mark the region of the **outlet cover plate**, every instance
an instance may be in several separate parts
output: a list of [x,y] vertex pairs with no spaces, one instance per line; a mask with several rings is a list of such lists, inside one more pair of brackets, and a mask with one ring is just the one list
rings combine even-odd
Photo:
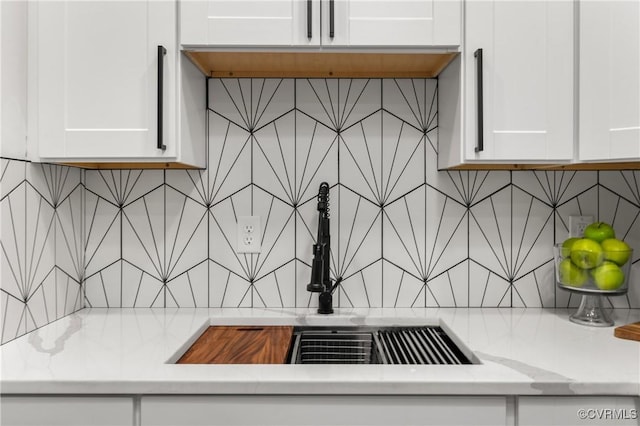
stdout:
[[238,216],[237,221],[237,253],[261,253],[261,221],[259,216]]
[[583,236],[584,230],[587,226],[594,222],[593,215],[588,215],[586,216],[569,216],[569,227],[570,232],[569,237],[575,237],[580,238]]

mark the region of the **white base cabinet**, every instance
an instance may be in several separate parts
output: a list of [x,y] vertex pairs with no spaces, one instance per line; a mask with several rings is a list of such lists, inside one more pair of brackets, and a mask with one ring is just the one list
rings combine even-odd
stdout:
[[100,397],[66,396],[1,396],[0,401],[0,425],[5,426],[135,426],[134,413],[134,400],[130,397],[112,397],[108,396]]
[[493,426],[506,423],[506,397],[409,396],[293,395],[247,396],[241,395],[231,396],[221,395],[217,396],[151,396],[142,398],[141,412],[142,426],[174,426],[219,425],[294,426],[368,425],[372,426],[393,425],[489,425]]
[[518,398],[518,426],[551,426],[596,425],[600,426],[611,425],[619,426],[640,424],[640,398],[636,397],[596,396],[523,396]]

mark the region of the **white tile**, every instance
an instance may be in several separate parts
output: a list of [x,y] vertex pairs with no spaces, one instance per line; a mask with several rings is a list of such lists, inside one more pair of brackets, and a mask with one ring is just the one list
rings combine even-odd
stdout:
[[122,288],[125,286],[133,286],[134,284],[129,277],[123,283],[123,277],[122,273],[123,263],[121,260],[116,260],[110,264],[106,265],[99,270],[87,276],[84,282],[86,303],[88,307],[123,307],[121,298],[122,294]]
[[374,307],[381,306],[382,298],[382,259],[367,267],[351,275],[344,279],[334,294],[334,306],[347,307]]
[[341,134],[340,145],[340,183],[369,200],[380,205],[383,204],[386,186],[383,178],[382,137],[381,133],[383,118],[383,112],[377,112]]
[[[32,294],[27,304],[29,313],[33,320],[35,328],[41,327],[56,319],[54,317],[50,317],[49,314],[48,302],[46,298],[46,294],[44,290],[45,283],[44,283],[36,289]],[[56,280],[52,273],[52,281]],[[50,300],[51,304],[53,304],[53,299]]]
[[2,305],[3,314],[0,319],[1,323],[1,345],[20,336],[27,332],[24,324],[24,320],[26,311],[26,304],[0,291],[0,301]]
[[389,307],[399,308],[408,307],[425,307],[426,303],[425,283],[416,276],[408,273],[385,260],[383,262],[383,298],[382,307]]
[[80,283],[84,277],[84,266],[85,244],[83,236],[83,191],[81,187],[77,187],[74,191],[67,196],[58,206],[56,210],[55,233],[55,244],[56,250],[55,259],[56,265]]
[[165,289],[161,281],[136,267],[126,262],[122,262],[122,307],[165,307]]
[[82,308],[84,302],[80,283],[60,269],[56,269],[56,295],[57,299],[56,314],[56,318],[60,318],[70,314]]
[[85,276],[90,276],[112,264],[122,257],[121,242],[121,224],[122,214],[120,209],[116,206],[103,198],[99,197],[89,191],[85,192],[84,223],[85,247],[84,258]]
[[2,259],[2,288],[22,301],[27,299],[51,272],[55,264],[54,210],[32,187],[26,184],[22,184],[1,201],[2,226],[1,230],[3,250]]
[[295,83],[294,79],[252,79],[250,110],[251,124],[253,128],[258,129],[294,108],[294,91]]
[[[297,259],[295,263],[296,282],[295,289],[295,299],[296,307],[305,307],[318,308],[318,294],[309,292],[306,289],[306,285],[310,283],[311,269],[310,265],[313,256],[310,254],[303,257],[297,256]],[[307,247],[302,247],[311,254],[311,244]],[[300,246],[298,246],[298,250],[300,250]]]
[[426,307],[464,307],[468,306],[469,300],[469,288],[468,284],[469,274],[469,268],[468,261],[464,260],[453,267],[435,276],[427,282],[427,296]]
[[252,169],[251,149],[252,144],[251,135],[245,130],[233,123],[213,113],[209,113],[209,125],[207,187],[208,192],[206,205],[218,203],[251,183]]
[[510,224],[511,196],[509,188],[495,194],[481,202],[473,206],[469,212],[470,216],[469,243],[469,255],[474,261],[506,279],[509,279],[510,269],[511,241]]
[[529,273],[518,278],[513,284],[513,307],[555,307],[556,302],[555,297],[556,285],[555,281],[554,262],[550,262],[535,269]]
[[209,307],[231,307],[235,308],[242,307],[252,307],[252,291],[250,282],[227,269],[215,263],[215,261],[209,263],[210,284]]
[[296,108],[305,114],[322,123],[329,128],[337,131],[346,129],[381,108],[381,96],[380,91],[381,83],[380,79],[296,79]]
[[166,185],[183,194],[198,203],[204,206],[207,205],[209,193],[208,188],[208,170],[167,170],[165,175],[166,179]]
[[600,213],[597,219],[612,225],[616,234],[616,238],[622,239],[634,249],[632,260],[635,261],[640,259],[640,208],[619,195],[610,191],[605,188],[601,188],[599,192],[599,209]]
[[164,172],[160,170],[97,170],[95,171],[86,171],[85,176],[87,190],[118,206],[123,206],[134,202],[163,184],[163,180]]
[[54,268],[48,276],[42,282],[38,291],[42,291],[46,306],[46,314],[49,321],[53,321],[59,318],[58,311],[59,313],[58,304],[59,306],[58,288],[57,284],[58,278],[58,270]]
[[215,263],[228,270],[250,281],[252,268],[255,262],[254,259],[257,255],[237,253],[237,216],[248,215],[252,215],[251,206],[251,188],[246,188],[233,196],[228,198],[212,207],[209,211],[209,256]]
[[396,199],[424,183],[425,179],[425,138],[423,134],[390,114],[383,113],[383,124],[381,152],[382,163],[381,182],[382,199],[386,202]]
[[517,279],[548,263],[553,257],[552,248],[554,243],[553,226],[553,210],[545,204],[514,187],[512,194],[511,245],[511,269],[513,278]]
[[205,259],[195,266],[185,271],[171,280],[167,284],[167,292],[166,296],[167,302],[166,307],[176,306],[177,307],[208,307],[208,294],[209,290],[208,279],[208,261]]
[[569,216],[576,215],[588,215],[593,216],[597,221],[598,215],[598,188],[594,187],[587,190],[579,195],[569,199],[564,202],[556,208],[555,227],[555,233],[556,243],[563,242],[569,235]]
[[446,170],[438,171],[437,154],[438,134],[436,129],[426,134],[425,145],[425,180],[428,185],[434,188],[466,206],[471,204],[473,200],[474,192],[467,189],[472,187],[472,179],[470,179],[470,172],[475,177],[477,173],[472,171]]
[[164,228],[165,236],[165,242],[163,262],[164,275],[170,280],[193,267],[202,263],[207,257],[208,240],[207,233],[207,209],[202,205],[167,186],[165,193],[165,204],[164,208],[165,220]]
[[295,200],[297,204],[310,199],[316,197],[320,183],[327,182],[331,186],[337,183],[338,175],[338,155],[339,143],[337,134],[318,122],[299,112],[295,112],[296,126],[295,150],[296,154],[295,165]]
[[261,244],[261,253],[252,257],[252,276],[258,279],[294,259],[295,255],[295,214],[294,209],[271,195],[256,188],[253,192],[253,215],[260,216],[262,229]]
[[296,124],[294,112],[290,112],[267,125],[258,131],[254,133],[253,153],[253,180],[256,185],[292,205],[296,202],[297,195],[296,186],[297,180],[295,163],[296,157],[295,128]]
[[437,79],[384,79],[382,86],[383,107],[395,115],[400,117],[408,123],[418,129],[422,131],[431,129],[437,126]]
[[513,184],[544,202],[553,206],[560,205],[564,203],[597,185],[597,172],[583,171],[518,171],[512,173],[513,179]]
[[[383,233],[384,237],[383,254],[384,258],[410,273],[423,279],[428,278],[427,262],[428,258],[426,237],[427,227],[431,225],[427,220],[426,199],[427,187],[423,186],[408,194],[404,197],[384,207],[384,224]],[[434,217],[433,220],[437,222],[438,218]]]
[[469,264],[469,307],[507,307],[511,306],[511,287],[508,281],[477,263],[471,261]]
[[157,279],[162,280],[166,273],[165,267],[164,236],[164,220],[165,200],[163,188],[159,188],[125,207],[123,211],[122,230],[123,258],[129,262]]
[[[302,284],[296,281],[295,272],[295,261],[294,259],[255,281],[253,288],[253,307],[295,307],[295,300],[296,284]],[[304,291],[304,286],[300,285],[299,291]]]
[[26,167],[30,164],[22,161],[15,161],[2,158],[0,161],[0,198],[3,199],[26,179]]
[[625,170],[621,171],[602,171],[598,172],[600,186],[618,194],[637,206],[640,206],[640,174],[638,171]]
[[331,190],[332,213],[331,224],[332,241],[331,239],[332,266],[336,276],[348,276],[370,265],[382,257],[382,228],[381,224],[382,210],[377,206],[349,190],[340,186]]
[[209,108],[217,114],[249,131],[263,126],[293,108],[294,100],[293,90],[294,84],[294,79],[245,79],[225,78],[223,79],[211,79],[209,85]]
[[27,172],[27,180],[36,188],[37,192],[53,205],[57,206],[65,200],[69,195],[80,187],[80,180],[82,171],[78,168],[48,164],[28,163],[26,170]]

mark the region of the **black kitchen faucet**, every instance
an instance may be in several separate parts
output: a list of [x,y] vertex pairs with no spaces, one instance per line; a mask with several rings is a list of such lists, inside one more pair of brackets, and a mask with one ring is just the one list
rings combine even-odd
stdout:
[[310,282],[307,286],[307,291],[320,293],[318,314],[330,314],[334,312],[332,305],[332,295],[335,290],[342,280],[342,277],[338,277],[333,284],[330,275],[330,251],[329,210],[329,186],[327,182],[322,182],[319,188],[317,209],[319,213],[317,236],[316,242],[313,246],[313,257],[311,276]]

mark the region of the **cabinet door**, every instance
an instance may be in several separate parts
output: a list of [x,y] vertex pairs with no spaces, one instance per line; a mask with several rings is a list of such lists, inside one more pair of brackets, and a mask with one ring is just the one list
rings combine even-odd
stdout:
[[21,159],[27,159],[26,133],[27,115],[27,2],[15,1],[0,1],[0,142],[1,156],[6,158]]
[[132,426],[134,422],[134,406],[132,398],[122,397],[77,397],[55,396],[3,396],[0,401],[2,408],[0,415],[0,423],[4,426]]
[[[41,157],[47,159],[93,160],[149,158],[170,159],[176,156],[175,135],[175,123],[176,2],[151,0],[117,1],[74,0],[70,1],[43,1],[30,3],[31,48],[35,49],[34,100],[36,107],[35,127]],[[166,152],[157,148],[158,44],[167,48],[167,55],[163,58],[164,72],[163,91],[164,117],[163,130],[167,147]]]
[[640,1],[608,1],[580,1],[580,107],[579,160],[589,160],[640,159]]
[[322,29],[323,45],[342,46],[413,46],[417,47],[438,46],[458,46],[461,40],[461,0],[335,0],[331,10],[331,2],[327,0],[322,2]]
[[637,425],[640,417],[640,398],[636,397],[594,396],[580,396],[573,397],[554,396],[548,397],[538,396],[518,397],[518,426],[549,426],[562,425],[566,426],[579,425],[614,425],[618,426],[629,425]]
[[143,397],[141,405],[142,426],[172,426],[178,424],[184,426],[209,425],[303,426],[360,425],[376,426],[417,425],[459,426],[468,425],[480,426],[506,424],[506,402],[504,397],[466,396],[455,397],[425,396],[339,395],[335,396],[319,395],[237,395],[195,396],[173,396]]
[[180,43],[184,46],[285,46],[320,45],[320,0],[184,0],[180,2],[181,18]]
[[[570,160],[573,156],[573,130],[574,116],[573,99],[574,5],[570,0],[529,1],[465,1],[466,13],[465,85],[465,159],[470,160],[539,161],[550,160]],[[476,154],[475,149],[478,139],[477,119],[480,108],[484,116],[484,150]],[[473,53],[482,48],[482,63],[483,97],[481,105],[477,94],[478,80],[477,59]]]

